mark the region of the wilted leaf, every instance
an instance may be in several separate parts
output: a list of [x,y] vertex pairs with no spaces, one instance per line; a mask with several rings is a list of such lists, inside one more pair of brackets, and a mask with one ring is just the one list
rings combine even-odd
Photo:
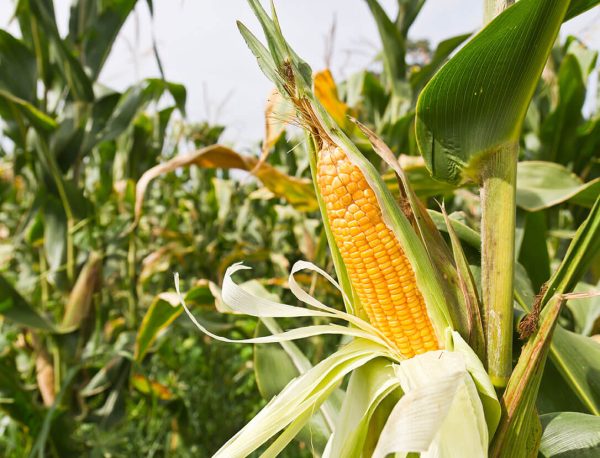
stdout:
[[[243,156],[224,146],[218,145],[213,145],[189,154],[179,155],[168,161],[158,165],[145,172],[136,184],[135,219],[133,224],[137,225],[141,216],[144,196],[147,187],[152,180],[159,176],[173,171],[179,168],[193,165],[204,168],[238,169],[248,171],[253,170],[258,160],[253,157]],[[301,210],[313,210],[317,208],[317,204],[312,184],[310,180],[298,178],[287,175],[268,164],[262,163],[254,173],[270,191],[279,197],[285,198],[293,205]]]
[[32,332],[31,337],[36,354],[35,358],[36,378],[38,386],[44,405],[48,407],[53,405],[55,401],[55,376],[53,362],[50,355],[46,349],[43,341],[40,337],[33,333]]

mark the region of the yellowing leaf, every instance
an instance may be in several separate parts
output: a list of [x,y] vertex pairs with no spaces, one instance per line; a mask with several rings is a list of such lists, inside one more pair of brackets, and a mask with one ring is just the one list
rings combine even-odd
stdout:
[[172,392],[164,385],[155,381],[151,381],[139,373],[132,376],[132,385],[140,392],[144,394],[151,394],[162,400],[169,400],[173,398]]
[[193,165],[204,168],[238,169],[248,171],[252,171],[263,184],[276,195],[287,200],[299,210],[307,211],[316,210],[318,206],[311,181],[306,179],[290,176],[265,163],[259,163],[257,158],[249,156],[243,156],[229,148],[221,145],[212,145],[194,152],[177,156],[166,162],[157,165],[146,171],[136,184],[135,217],[132,227],[136,226],[141,216],[144,197],[146,189],[152,180],[162,175],[173,171],[179,168]]
[[329,69],[327,69],[314,74],[314,91],[317,98],[338,125],[344,128],[349,124],[346,115],[349,109],[347,105],[340,100],[335,82]]

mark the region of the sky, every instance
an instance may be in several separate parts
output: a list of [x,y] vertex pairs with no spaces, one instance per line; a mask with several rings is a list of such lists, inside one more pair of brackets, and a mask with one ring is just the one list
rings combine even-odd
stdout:
[[[187,111],[189,120],[194,122],[205,121],[226,125],[224,140],[241,149],[249,149],[259,141],[263,133],[265,103],[272,86],[260,70],[237,29],[236,20],[240,20],[261,38],[260,28],[245,0],[154,0],[154,17],[150,16],[146,3],[140,0],[134,14],[128,20],[100,77],[101,82],[118,90],[123,90],[141,78],[159,76],[152,50],[152,36],[156,41],[167,79],[184,84],[188,91]],[[274,0],[285,36],[300,55],[316,70],[325,68],[329,60],[335,79],[342,79],[373,63],[380,46],[376,27],[364,0]],[[429,39],[433,45],[444,39],[481,28],[483,0],[429,0],[411,29],[410,37],[414,39]],[[600,50],[600,7],[564,24],[561,35],[576,34],[589,46]],[[60,30],[66,31],[70,0],[54,0]],[[6,27],[10,20],[14,0],[0,0],[0,27]],[[379,0],[391,16],[395,14],[396,0]],[[15,30],[13,23],[8,30]]]

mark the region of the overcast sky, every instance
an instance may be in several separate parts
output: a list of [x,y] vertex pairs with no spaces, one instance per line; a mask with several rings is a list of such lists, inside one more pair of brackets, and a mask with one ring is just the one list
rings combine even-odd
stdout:
[[[100,77],[102,82],[120,90],[144,77],[159,76],[152,52],[152,37],[154,33],[167,79],[184,84],[188,90],[188,118],[193,121],[208,120],[226,125],[225,139],[242,148],[254,144],[262,137],[264,103],[272,86],[261,72],[236,28],[236,20],[240,20],[262,38],[259,26],[245,0],[154,0],[155,14],[152,20],[145,2],[139,1],[134,15],[129,18]],[[295,50],[316,70],[325,68],[328,46],[332,49],[331,67],[336,78],[343,78],[371,63],[378,50],[379,40],[376,27],[364,0],[275,0],[284,33]],[[481,26],[483,0],[429,0],[411,30],[411,39],[427,38],[434,44],[447,37],[476,30]],[[562,34],[575,33],[590,46],[600,50],[600,13],[597,8],[563,26]],[[54,0],[61,30],[66,29],[70,0]],[[8,24],[13,8],[13,0],[0,0],[0,24],[3,28]],[[396,0],[379,0],[391,15],[395,14]],[[335,23],[335,34],[332,47],[330,36]]]

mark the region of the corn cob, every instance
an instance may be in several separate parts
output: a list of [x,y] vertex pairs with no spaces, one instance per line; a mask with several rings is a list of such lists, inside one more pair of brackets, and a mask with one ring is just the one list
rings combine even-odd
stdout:
[[374,193],[360,168],[353,163],[341,148],[334,146],[325,146],[319,151],[317,161],[317,182],[325,203],[327,214],[335,240],[347,269],[350,280],[371,323],[393,342],[401,353],[407,357],[440,348],[422,295],[417,286],[413,269],[394,233],[386,225]]

